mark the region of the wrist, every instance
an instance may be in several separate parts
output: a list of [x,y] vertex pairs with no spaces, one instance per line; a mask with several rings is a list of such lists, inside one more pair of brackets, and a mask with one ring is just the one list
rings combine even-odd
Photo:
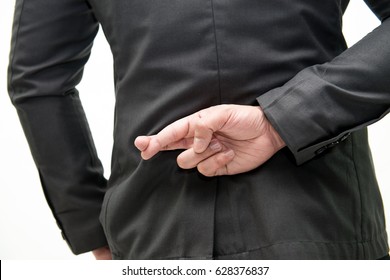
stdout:
[[271,123],[267,118],[264,112],[260,106],[254,106],[258,109],[261,126],[261,130],[263,130],[263,135],[270,140],[271,144],[274,148],[276,152],[286,146],[284,140],[280,137],[279,133],[275,130]]
[[278,151],[287,145],[285,143],[284,141],[280,136],[279,134],[273,127],[269,122],[267,119],[268,125],[269,123],[269,128],[270,138],[276,151]]
[[275,150],[275,152],[279,151],[281,149],[286,146],[286,144],[279,134],[274,128],[271,123],[267,118],[263,111],[260,109],[263,116],[262,115],[266,128],[266,136],[271,142],[271,143]]

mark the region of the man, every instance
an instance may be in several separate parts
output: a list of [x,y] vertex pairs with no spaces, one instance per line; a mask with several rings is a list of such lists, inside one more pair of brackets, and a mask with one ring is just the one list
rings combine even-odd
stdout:
[[[9,73],[9,92],[20,118],[34,157],[48,201],[66,240],[75,254],[93,250],[97,258],[139,259],[376,259],[388,255],[388,248],[382,204],[371,160],[365,127],[387,114],[390,102],[389,60],[390,56],[390,1],[365,1],[382,21],[382,25],[347,51],[341,31],[341,18],[348,4],[346,0],[315,1],[311,0],[277,1],[165,0],[156,1],[50,0],[20,0],[16,5]],[[116,95],[114,143],[111,175],[108,183],[104,178],[76,89],[98,28],[98,22],[102,26],[114,56]]]

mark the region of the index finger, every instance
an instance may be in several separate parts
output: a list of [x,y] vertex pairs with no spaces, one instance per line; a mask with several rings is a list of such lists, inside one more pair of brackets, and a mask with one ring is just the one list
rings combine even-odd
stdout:
[[192,121],[194,115],[191,115],[178,120],[167,126],[162,130],[158,134],[147,137],[149,141],[148,145],[142,150],[141,155],[143,159],[149,159],[160,151],[172,149],[172,144],[179,143],[189,137],[192,137],[194,133]]

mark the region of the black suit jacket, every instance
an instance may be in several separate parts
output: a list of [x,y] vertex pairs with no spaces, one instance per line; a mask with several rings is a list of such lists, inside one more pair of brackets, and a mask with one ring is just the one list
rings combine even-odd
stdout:
[[[348,50],[341,31],[342,17],[349,0],[154,0],[17,0],[16,4],[9,72],[9,90],[12,101],[16,107],[38,169],[47,199],[64,236],[74,253],[81,253],[104,245],[108,242],[115,258],[156,259],[266,258],[271,259],[362,259],[379,258],[388,252],[383,209],[371,159],[365,127],[387,114],[390,102],[390,18],[390,0],[366,0],[368,4],[382,21],[382,25]],[[181,170],[175,162],[179,151],[164,152],[149,161],[143,161],[133,144],[135,136],[155,133],[177,119],[209,106],[227,104],[260,105],[288,146],[257,169],[240,175],[205,178],[195,170]],[[75,85],[81,80],[84,65],[87,61],[100,22],[113,54],[114,62],[116,99],[112,171],[108,183],[104,177]]]

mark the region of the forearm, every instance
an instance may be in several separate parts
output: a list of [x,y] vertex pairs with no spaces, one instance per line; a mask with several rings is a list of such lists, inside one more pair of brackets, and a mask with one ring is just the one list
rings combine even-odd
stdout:
[[298,163],[302,163],[343,140],[349,133],[366,126],[378,120],[388,113],[390,105],[390,66],[388,62],[390,58],[390,21],[388,18],[382,25],[364,38],[360,42],[348,49],[329,63],[314,66],[304,69],[282,87],[274,89],[258,98],[259,103],[272,124],[279,133],[295,156]]
[[64,237],[74,253],[82,253],[107,244],[99,220],[99,214],[106,186],[106,181],[103,176],[103,168],[97,156],[87,122],[75,87],[80,81],[84,65],[88,59],[93,40],[98,28],[98,24],[85,2],[76,0],[61,0],[52,3],[47,1],[17,1],[16,5],[9,70],[9,91],[11,99],[16,108],[34,159],[37,166],[45,195]]

